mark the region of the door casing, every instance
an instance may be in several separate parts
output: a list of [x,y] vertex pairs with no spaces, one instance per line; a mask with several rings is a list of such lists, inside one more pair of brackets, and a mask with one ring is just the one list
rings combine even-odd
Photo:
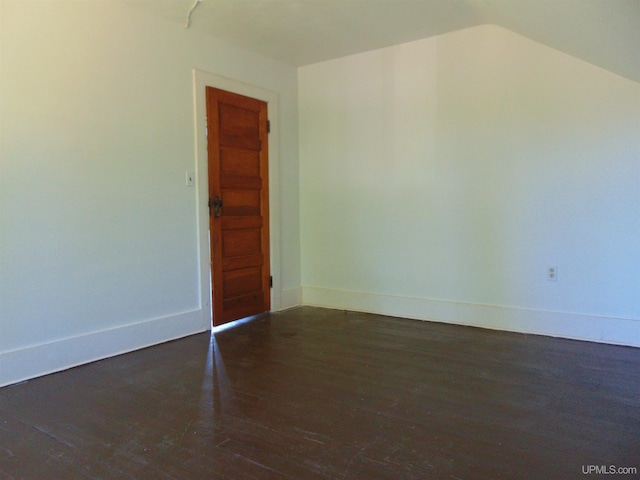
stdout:
[[206,118],[206,87],[208,86],[254,98],[267,102],[268,106],[270,124],[269,147],[269,207],[270,267],[273,284],[271,291],[271,311],[281,310],[281,293],[280,216],[279,146],[278,137],[279,127],[278,96],[275,92],[207,72],[194,69],[193,74],[195,118],[196,186],[200,293],[200,306],[202,314],[202,323],[204,328],[211,328],[212,316],[212,303],[211,294],[212,286],[209,244],[208,169]]

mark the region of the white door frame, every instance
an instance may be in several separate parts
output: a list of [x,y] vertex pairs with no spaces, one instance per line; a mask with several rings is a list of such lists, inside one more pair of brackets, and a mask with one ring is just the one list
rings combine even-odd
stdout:
[[278,122],[278,93],[208,72],[193,69],[195,125],[196,186],[199,267],[200,304],[203,324],[210,327],[212,319],[212,288],[209,234],[207,132],[206,127],[206,87],[212,87],[264,101],[268,103],[268,115],[270,122],[270,129],[268,150],[269,160],[269,220],[270,242],[270,269],[273,280],[273,287],[271,291],[271,311],[278,311],[281,307],[280,214],[280,208]]

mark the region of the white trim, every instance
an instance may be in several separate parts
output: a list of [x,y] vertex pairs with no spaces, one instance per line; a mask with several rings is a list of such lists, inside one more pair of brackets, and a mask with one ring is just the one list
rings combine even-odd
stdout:
[[640,319],[614,318],[563,312],[556,312],[495,305],[488,305],[360,292],[305,286],[303,288],[302,303],[306,305],[373,313],[412,319],[433,321],[491,329],[613,344],[640,347]]
[[200,274],[200,304],[204,321],[211,323],[211,290],[208,203],[208,171],[206,121],[206,87],[209,86],[268,102],[268,113],[271,129],[269,137],[269,189],[270,267],[273,283],[271,291],[271,311],[281,310],[281,270],[280,247],[280,219],[279,130],[278,93],[214,74],[193,69],[194,94],[196,169],[196,186],[198,225],[198,243]]
[[280,310],[288,309],[293,307],[302,306],[302,287],[296,287],[290,289],[282,290],[281,295],[281,301]]
[[166,342],[208,330],[202,326],[200,309],[147,320],[81,335],[0,353],[0,387],[71,368],[84,364]]

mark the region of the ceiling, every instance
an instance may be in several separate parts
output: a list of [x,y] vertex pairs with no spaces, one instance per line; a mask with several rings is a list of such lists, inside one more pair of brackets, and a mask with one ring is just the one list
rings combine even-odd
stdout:
[[640,0],[135,0],[126,0],[132,5],[186,26],[189,11],[195,6],[191,14],[189,28],[205,31],[216,37],[295,66],[300,66],[437,35],[482,24],[496,24],[540,43],[574,56],[640,83]]

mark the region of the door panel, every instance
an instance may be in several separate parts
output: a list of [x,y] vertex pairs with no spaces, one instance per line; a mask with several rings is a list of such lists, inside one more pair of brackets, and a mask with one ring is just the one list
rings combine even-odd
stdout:
[[[224,217],[255,217],[260,218],[261,206],[261,191],[257,189],[241,180],[234,185],[234,190],[222,188],[224,205],[223,214]],[[240,190],[238,187],[243,187],[243,184],[247,186]]]
[[220,146],[227,147],[233,147],[255,151],[261,151],[261,138],[259,133],[255,127],[260,121],[260,112],[248,110],[245,105],[239,106],[234,106],[227,104],[219,104],[220,132]]
[[268,161],[267,106],[266,102],[208,87],[207,92],[207,110],[210,205],[216,199],[220,200],[219,216],[215,216],[217,208],[211,207],[210,226],[212,273],[213,322],[217,325],[240,318],[270,310],[270,289],[268,211]]
[[261,234],[260,229],[227,229],[223,235],[222,250],[223,266],[225,260],[232,259],[237,259],[237,257],[242,257],[259,255],[261,251]]
[[251,268],[236,270],[225,273],[224,285],[227,293],[231,298],[247,295],[260,290],[261,286],[261,269],[253,267]]
[[260,170],[259,153],[251,150],[230,149],[224,148],[220,150],[221,160],[221,171],[224,175],[228,175],[260,179]]

